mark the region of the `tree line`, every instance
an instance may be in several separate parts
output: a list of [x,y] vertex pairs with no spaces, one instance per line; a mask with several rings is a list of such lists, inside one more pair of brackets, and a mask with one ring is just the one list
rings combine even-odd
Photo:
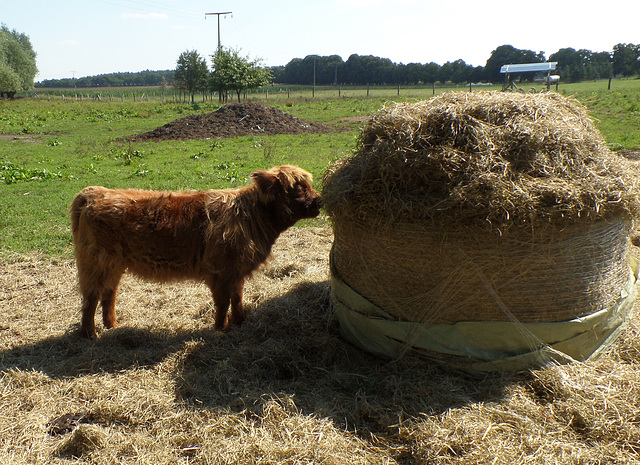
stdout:
[[[584,80],[635,76],[640,74],[640,45],[632,44],[617,44],[611,52],[594,52],[582,49],[564,48],[546,58],[542,52],[518,49],[510,45],[499,46],[493,51],[484,66],[471,66],[461,59],[441,65],[433,62],[424,64],[420,63],[398,64],[388,59],[369,55],[367,56],[352,55],[345,61],[338,55],[324,56],[310,55],[302,59],[296,58],[284,66],[271,69],[275,83],[331,85],[343,84],[367,85],[372,84],[408,84],[445,82],[449,81],[457,84],[471,82],[499,82],[504,79],[504,75],[500,74],[500,68],[505,64],[535,63],[549,61],[557,61],[558,65],[555,72],[560,75],[565,82],[576,82]],[[532,76],[523,76],[525,80]]]
[[[254,60],[252,66],[265,70],[272,76],[272,83],[298,85],[400,85],[442,82],[452,82],[458,84],[470,82],[501,82],[504,78],[499,69],[505,64],[532,63],[550,61],[558,61],[556,72],[564,82],[575,82],[616,77],[630,77],[640,75],[640,44],[619,44],[614,46],[612,52],[594,52],[584,49],[563,48],[547,57],[541,52],[519,49],[509,45],[501,45],[493,51],[484,66],[471,66],[461,59],[447,62],[441,65],[433,62],[425,63],[394,63],[389,59],[369,55],[365,56],[353,54],[346,61],[337,55],[324,56],[310,55],[304,58],[295,58],[286,65],[260,68],[258,60]],[[86,87],[151,86],[165,82],[169,85],[185,83],[176,79],[176,70],[154,71],[144,71],[137,73],[117,73],[74,79],[47,80],[37,83],[35,87]],[[532,79],[532,75],[521,75],[522,79]],[[212,86],[201,84],[202,89]]]
[[119,72],[87,77],[56,79],[44,80],[35,84],[35,87],[49,88],[92,87],[111,87],[134,86],[156,86],[165,80],[167,84],[172,83],[174,79],[174,74],[175,70],[168,70],[156,71],[147,70],[139,72]]

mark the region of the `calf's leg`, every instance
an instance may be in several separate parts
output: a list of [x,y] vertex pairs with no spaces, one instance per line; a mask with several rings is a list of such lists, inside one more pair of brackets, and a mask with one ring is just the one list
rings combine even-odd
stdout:
[[103,323],[105,328],[110,329],[118,326],[115,310],[115,303],[118,287],[125,269],[115,267],[105,272],[105,277],[102,286],[102,292],[101,296]]
[[93,338],[97,337],[94,319],[97,306],[101,296],[100,278],[99,271],[94,267],[92,250],[76,245],[76,262],[78,270],[78,276],[80,291],[82,295],[81,320],[80,335],[86,338]]
[[82,316],[80,333],[82,337],[89,338],[95,338],[97,337],[94,318],[99,299],[97,294],[94,292],[83,293],[82,308],[81,307]]
[[103,320],[104,327],[108,329],[114,328],[118,326],[115,310],[115,303],[118,287],[117,284],[114,288],[105,290],[103,291],[101,299],[102,302]]
[[219,279],[219,281],[214,278],[207,279],[207,283],[212,293],[215,310],[215,328],[219,330],[225,330],[228,325],[228,320],[227,315],[230,303],[230,292],[228,284]]
[[[244,311],[242,305],[242,296],[244,279],[220,279],[216,280],[212,278],[207,283],[212,292],[215,308],[215,328],[219,330],[223,330],[227,328],[230,319],[232,324],[240,324],[244,321],[245,317]],[[229,319],[228,312],[231,305],[231,315]]]
[[231,295],[230,299],[231,309],[231,315],[230,319],[232,324],[238,325],[242,324],[245,319],[245,314],[242,303],[244,280],[244,278],[233,283],[231,287]]
[[106,329],[117,327],[117,322],[115,312],[115,300],[119,282],[124,271],[118,267],[100,267],[89,265],[86,260],[81,259],[77,261],[79,274],[80,288],[83,296],[81,330],[81,336],[89,338],[96,338],[95,321],[95,314],[99,300],[102,302],[103,322]]

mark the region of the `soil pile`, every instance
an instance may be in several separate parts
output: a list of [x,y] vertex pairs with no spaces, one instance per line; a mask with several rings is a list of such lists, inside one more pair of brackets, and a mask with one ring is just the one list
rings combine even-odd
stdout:
[[187,116],[166,124],[151,131],[134,136],[130,140],[141,141],[179,140],[233,137],[254,134],[274,135],[279,134],[322,133],[330,132],[334,128],[322,124],[297,118],[278,109],[254,103],[247,103],[237,104],[226,104],[215,112],[204,114]]

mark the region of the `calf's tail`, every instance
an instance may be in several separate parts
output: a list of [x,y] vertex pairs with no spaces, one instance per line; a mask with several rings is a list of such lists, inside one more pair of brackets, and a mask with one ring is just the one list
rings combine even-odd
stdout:
[[72,203],[70,208],[71,222],[71,227],[72,233],[76,233],[79,226],[80,218],[83,209],[86,205],[88,200],[86,193],[82,191],[75,197]]

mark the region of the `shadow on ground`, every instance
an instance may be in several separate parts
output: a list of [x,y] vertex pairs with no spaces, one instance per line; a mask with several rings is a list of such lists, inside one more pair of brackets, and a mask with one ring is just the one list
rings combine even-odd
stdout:
[[174,361],[168,365],[174,381],[176,399],[195,409],[230,410],[258,416],[266,403],[274,399],[290,399],[301,413],[331,418],[342,427],[362,432],[380,432],[408,418],[440,413],[448,409],[475,402],[496,400],[502,397],[505,387],[515,381],[513,377],[490,377],[478,380],[410,356],[392,362],[367,354],[341,338],[337,323],[331,312],[328,282],[300,284],[287,293],[256,306],[243,326],[234,327],[225,333],[209,330],[174,333],[122,327],[104,332],[96,341],[81,339],[75,327],[62,336],[54,337],[0,352],[0,369],[7,370],[13,368],[40,371],[54,378],[78,377],[99,373],[114,373],[133,368],[153,368],[170,358]]

